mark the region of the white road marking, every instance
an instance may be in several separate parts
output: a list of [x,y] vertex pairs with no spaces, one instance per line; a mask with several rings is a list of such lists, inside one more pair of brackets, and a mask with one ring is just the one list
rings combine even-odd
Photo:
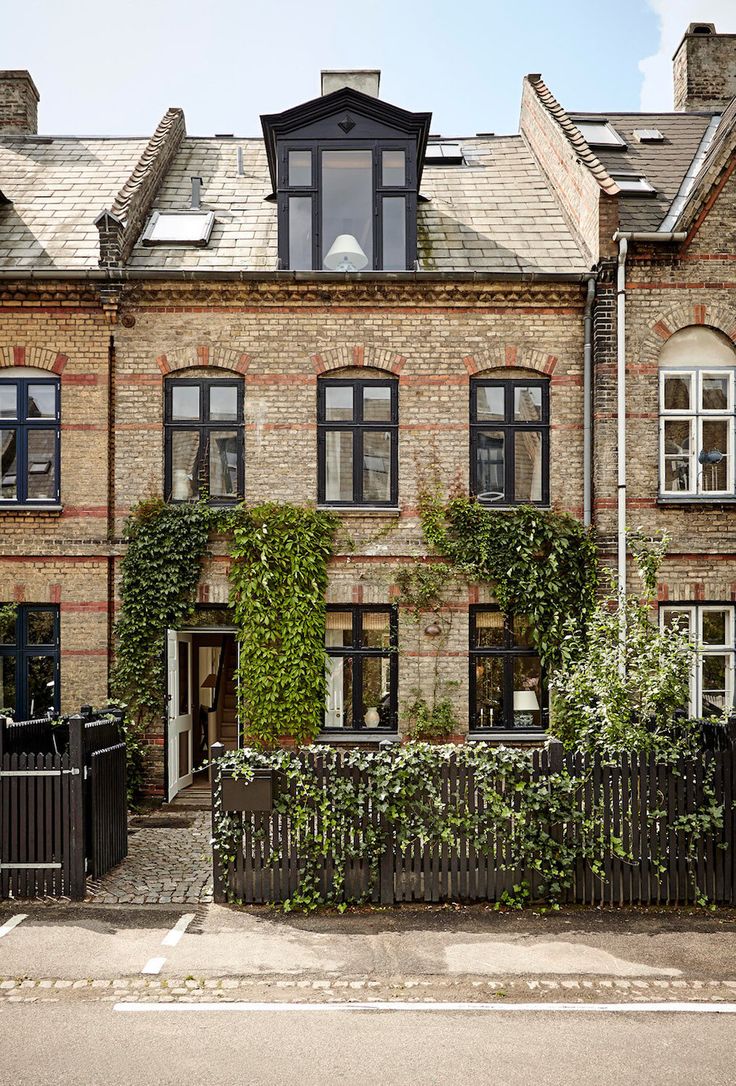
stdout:
[[175,925],[162,940],[162,946],[175,947],[179,943],[188,927],[195,918],[195,914],[183,914]]
[[5,936],[24,920],[27,918],[27,914],[17,914],[9,919],[6,923],[0,926],[0,938]]
[[166,957],[155,957],[148,960],[141,972],[144,974],[159,974],[166,961]]
[[381,1012],[485,1012],[499,1013],[519,1012],[572,1013],[663,1013],[736,1014],[736,1003],[663,1002],[629,1003],[565,1003],[543,1002],[513,1003],[376,1001],[367,1002],[332,1002],[328,1003],[268,1002],[136,1003],[132,1002],[116,1003],[113,1009],[118,1012],[131,1013],[246,1012],[340,1012],[366,1011]]

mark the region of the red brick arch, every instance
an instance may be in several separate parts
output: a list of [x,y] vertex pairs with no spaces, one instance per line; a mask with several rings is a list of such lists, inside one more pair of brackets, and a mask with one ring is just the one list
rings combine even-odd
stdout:
[[521,345],[511,344],[503,344],[489,350],[473,355],[468,355],[462,358],[469,375],[473,376],[487,370],[495,370],[501,368],[522,368],[534,370],[550,377],[554,373],[558,360],[557,356]]
[[676,332],[694,325],[708,327],[724,334],[736,344],[736,308],[720,302],[708,303],[682,302],[661,313],[647,328],[636,348],[637,361],[641,364],[657,364],[662,345]]
[[0,367],[4,368],[18,366],[27,366],[41,369],[61,375],[68,361],[68,356],[48,348],[34,346],[30,347],[15,345],[17,346],[0,346]]
[[180,370],[205,367],[219,368],[242,374],[248,370],[251,359],[249,354],[229,348],[212,345],[186,345],[160,355],[155,360],[163,376]]
[[315,372],[320,375],[333,370],[351,367],[367,367],[379,369],[398,375],[406,362],[406,357],[389,350],[360,345],[345,345],[321,351],[310,356]]

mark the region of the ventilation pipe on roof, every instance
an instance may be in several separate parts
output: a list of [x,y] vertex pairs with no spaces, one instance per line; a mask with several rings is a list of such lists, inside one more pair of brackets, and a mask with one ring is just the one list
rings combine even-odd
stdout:
[[626,297],[625,279],[628,244],[626,237],[619,237],[619,243],[617,274],[617,555],[619,596],[623,623],[623,598],[626,592],[627,582],[626,573],[626,399],[625,305]]
[[191,210],[201,210],[201,194],[202,178],[197,176],[191,176]]
[[583,456],[584,460],[583,471],[583,489],[584,523],[587,528],[592,522],[592,380],[592,346],[593,308],[596,291],[596,277],[592,274],[587,281],[587,293],[584,314],[584,387]]

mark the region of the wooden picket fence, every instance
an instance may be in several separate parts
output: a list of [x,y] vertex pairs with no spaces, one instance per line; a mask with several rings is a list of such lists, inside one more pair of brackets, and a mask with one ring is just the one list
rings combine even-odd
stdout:
[[[582,848],[570,881],[558,900],[589,905],[692,904],[703,896],[720,904],[736,904],[736,756],[731,742],[722,749],[704,751],[699,759],[682,759],[673,766],[658,764],[652,756],[625,755],[613,766],[583,755],[564,754],[559,743],[533,753],[530,760],[530,779],[540,781],[563,768],[583,782],[576,796],[577,809],[585,818],[545,827],[554,840],[588,846]],[[344,887],[334,896],[335,862],[329,852],[319,865],[318,880],[321,897],[379,902],[499,902],[525,882],[532,901],[540,895],[540,876],[534,868],[515,868],[513,842],[521,792],[507,794],[512,813],[507,823],[495,826],[481,849],[461,837],[456,846],[417,840],[400,849],[392,825],[365,804],[348,831],[355,859],[347,861]],[[215,850],[215,900],[279,904],[294,894],[304,868],[300,834],[287,814],[231,812],[236,828],[234,861],[222,865]],[[444,807],[482,809],[484,795],[475,785],[472,770],[453,756],[443,765],[440,788]],[[682,818],[697,811],[706,798],[704,786],[710,777],[716,805],[723,807],[723,829],[712,835],[687,837]],[[340,752],[335,766],[328,767],[321,753],[301,753],[329,796],[333,774],[351,774],[356,785],[368,771],[346,766]],[[214,822],[221,816],[220,767],[212,774]],[[380,856],[373,870],[368,858],[373,842],[379,841]],[[596,840],[584,841],[594,815],[598,831]],[[312,828],[320,833],[320,817],[316,813]]]
[[0,718],[0,898],[67,897],[80,900],[85,896],[87,875],[98,878],[127,855],[126,757],[118,720],[77,715],[59,724],[46,719],[18,722]]

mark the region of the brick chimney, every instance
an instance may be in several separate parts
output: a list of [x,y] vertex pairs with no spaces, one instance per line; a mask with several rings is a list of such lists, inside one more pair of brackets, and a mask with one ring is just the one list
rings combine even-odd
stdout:
[[25,70],[0,70],[0,133],[37,133],[37,108],[40,95],[29,72]]
[[380,70],[322,70],[321,75],[321,95],[325,95],[346,87],[353,89],[377,98],[379,93],[380,77]]
[[736,34],[718,34],[713,23],[691,23],[673,58],[674,98],[674,108],[678,111],[693,111],[702,110],[721,112],[736,94]]

